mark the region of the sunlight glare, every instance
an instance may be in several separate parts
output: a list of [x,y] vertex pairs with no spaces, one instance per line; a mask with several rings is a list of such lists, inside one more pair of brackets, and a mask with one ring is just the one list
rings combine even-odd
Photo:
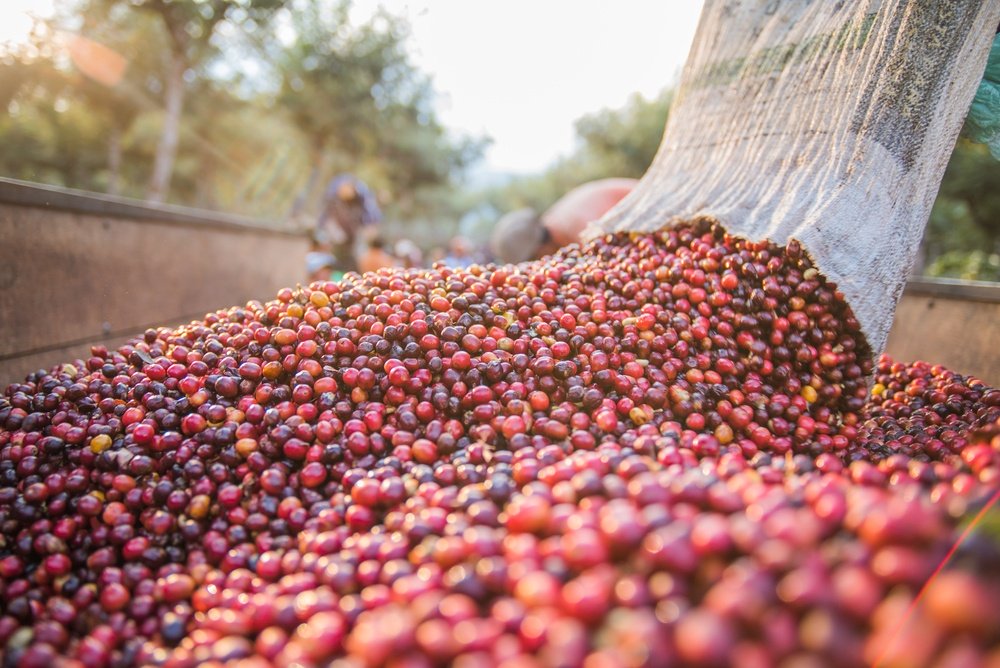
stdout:
[[80,71],[89,77],[106,86],[113,87],[121,81],[127,66],[127,61],[123,56],[106,46],[78,35],[67,35],[66,37],[70,58]]
[[0,5],[0,46],[16,46],[26,42],[31,32],[34,18],[47,18],[53,13],[53,0],[1,0]]

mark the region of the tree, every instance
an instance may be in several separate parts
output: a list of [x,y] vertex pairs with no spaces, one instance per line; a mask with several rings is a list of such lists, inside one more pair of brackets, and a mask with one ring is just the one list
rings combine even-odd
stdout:
[[[40,27],[36,39],[18,50],[0,53],[0,101],[10,112],[0,119],[0,173],[42,182],[140,197],[167,178],[172,202],[278,219],[285,218],[297,195],[336,170],[353,170],[380,192],[393,194],[386,211],[408,220],[437,211],[465,166],[481,154],[482,141],[451,136],[436,118],[432,82],[411,64],[405,46],[407,24],[382,13],[357,27],[348,21],[347,3],[295,0],[283,11],[284,0],[213,3],[134,0],[75,0],[66,11]],[[187,63],[182,88],[171,91],[171,61]],[[188,38],[173,36],[165,27],[167,20],[196,36],[185,51],[176,46]],[[170,17],[199,7],[199,18]],[[262,15],[275,17],[265,25],[256,25]],[[300,211],[305,212],[307,201],[300,197]]]
[[429,80],[412,65],[404,45],[409,32],[405,22],[382,11],[360,25],[351,26],[348,1],[330,4],[307,1],[294,4],[291,14],[294,39],[280,51],[277,60],[281,83],[275,106],[286,111],[307,140],[311,173],[295,204],[293,214],[303,211],[323,172],[350,170],[401,196],[406,192],[412,209],[417,200],[411,195],[423,187],[443,184],[481,154],[483,142],[466,138],[452,141],[437,120],[433,107],[433,89]]
[[581,117],[575,124],[576,133],[582,143],[580,153],[583,160],[594,164],[604,175],[637,178],[641,177],[652,162],[661,140],[673,95],[672,89],[665,89],[656,97],[648,100],[639,94],[634,94],[621,109],[606,109]]
[[107,192],[118,195],[126,188],[122,180],[124,139],[139,115],[157,108],[156,97],[162,86],[160,54],[166,50],[165,38],[155,17],[109,7],[106,0],[86,0],[75,9],[80,23],[77,33],[67,36],[69,54],[73,67],[67,70],[74,94],[89,111],[99,117],[107,126]]
[[1000,182],[1000,162],[991,156],[986,146],[962,139],[957,144],[947,167],[925,233],[921,249],[923,269],[931,276],[948,276],[967,279],[1000,280],[1000,192],[997,187]]
[[958,142],[947,167],[938,195],[938,201],[943,207],[951,202],[962,202],[967,209],[970,224],[981,234],[992,241],[992,251],[1000,251],[1000,191],[997,186],[1000,182],[1000,161],[994,159],[985,145],[973,143],[963,139]]
[[149,13],[159,19],[167,37],[167,48],[163,79],[163,123],[149,184],[147,197],[152,201],[164,201],[168,192],[180,138],[181,120],[185,97],[185,79],[191,70],[205,63],[213,53],[212,38],[221,23],[230,21],[250,31],[260,25],[284,5],[284,0],[207,0],[200,2],[185,0],[107,0],[109,12],[125,6]]
[[103,146],[104,126],[78,102],[73,77],[65,68],[59,66],[59,50],[55,43],[52,26],[37,24],[27,42],[0,54],[0,102],[8,112],[0,121],[0,173],[18,178],[62,185],[93,186],[104,167]]

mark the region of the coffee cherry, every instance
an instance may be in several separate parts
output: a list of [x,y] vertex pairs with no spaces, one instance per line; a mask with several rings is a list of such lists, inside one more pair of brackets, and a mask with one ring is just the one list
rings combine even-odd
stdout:
[[88,359],[32,374],[0,397],[0,640],[11,665],[55,665],[59,656],[82,665],[515,665],[859,665],[877,662],[902,616],[938,567],[888,663],[977,665],[998,652],[1000,634],[990,604],[1000,596],[1000,546],[986,529],[957,539],[1000,486],[1000,391],[932,364],[873,360],[850,308],[798,247],[742,240],[703,220],[652,234],[613,235],[525,265],[385,271],[280,291],[276,299],[222,310],[181,327],[152,329],[115,351],[97,345]]

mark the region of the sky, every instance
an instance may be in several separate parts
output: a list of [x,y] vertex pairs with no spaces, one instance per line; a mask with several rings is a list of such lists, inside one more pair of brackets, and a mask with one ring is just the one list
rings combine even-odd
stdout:
[[0,0],[0,43],[22,40],[26,37],[32,27],[31,14],[43,17],[50,15],[53,7],[53,0]]
[[[353,16],[362,20],[380,7],[409,19],[412,29],[409,47],[414,63],[432,77],[438,94],[437,109],[442,123],[454,132],[489,137],[493,140],[479,168],[487,174],[536,174],[574,149],[574,120],[601,109],[622,107],[635,92],[651,98],[678,79],[690,46],[702,4],[700,0],[505,0],[499,3],[482,0],[355,0]],[[0,42],[24,38],[31,25],[28,13],[44,15],[52,11],[53,0],[0,0]]]
[[369,14],[378,6],[411,19],[412,35],[409,44],[414,63],[432,76],[439,95],[438,112],[445,126],[461,132],[490,136],[493,140],[481,168],[501,173],[537,173],[572,150],[574,143],[573,121],[590,112],[623,106],[635,91],[650,98],[677,80],[691,43],[702,3],[696,0],[506,0],[497,3],[477,0],[359,0],[355,6],[359,17]]

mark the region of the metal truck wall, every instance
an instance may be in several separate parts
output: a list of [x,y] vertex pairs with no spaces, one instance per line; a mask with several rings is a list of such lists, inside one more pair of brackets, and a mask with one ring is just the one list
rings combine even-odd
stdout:
[[994,387],[1000,387],[1000,285],[957,281],[920,279],[909,282],[899,303],[890,333],[886,352],[898,361],[910,362],[918,359],[943,366],[954,371],[974,376]]
[[307,237],[256,226],[234,218],[170,207],[152,208],[110,199],[5,181],[0,183],[0,387],[40,368],[87,356],[93,344],[116,345],[152,326],[177,324],[203,317],[207,312],[255,299],[272,299],[279,288],[304,282]]

